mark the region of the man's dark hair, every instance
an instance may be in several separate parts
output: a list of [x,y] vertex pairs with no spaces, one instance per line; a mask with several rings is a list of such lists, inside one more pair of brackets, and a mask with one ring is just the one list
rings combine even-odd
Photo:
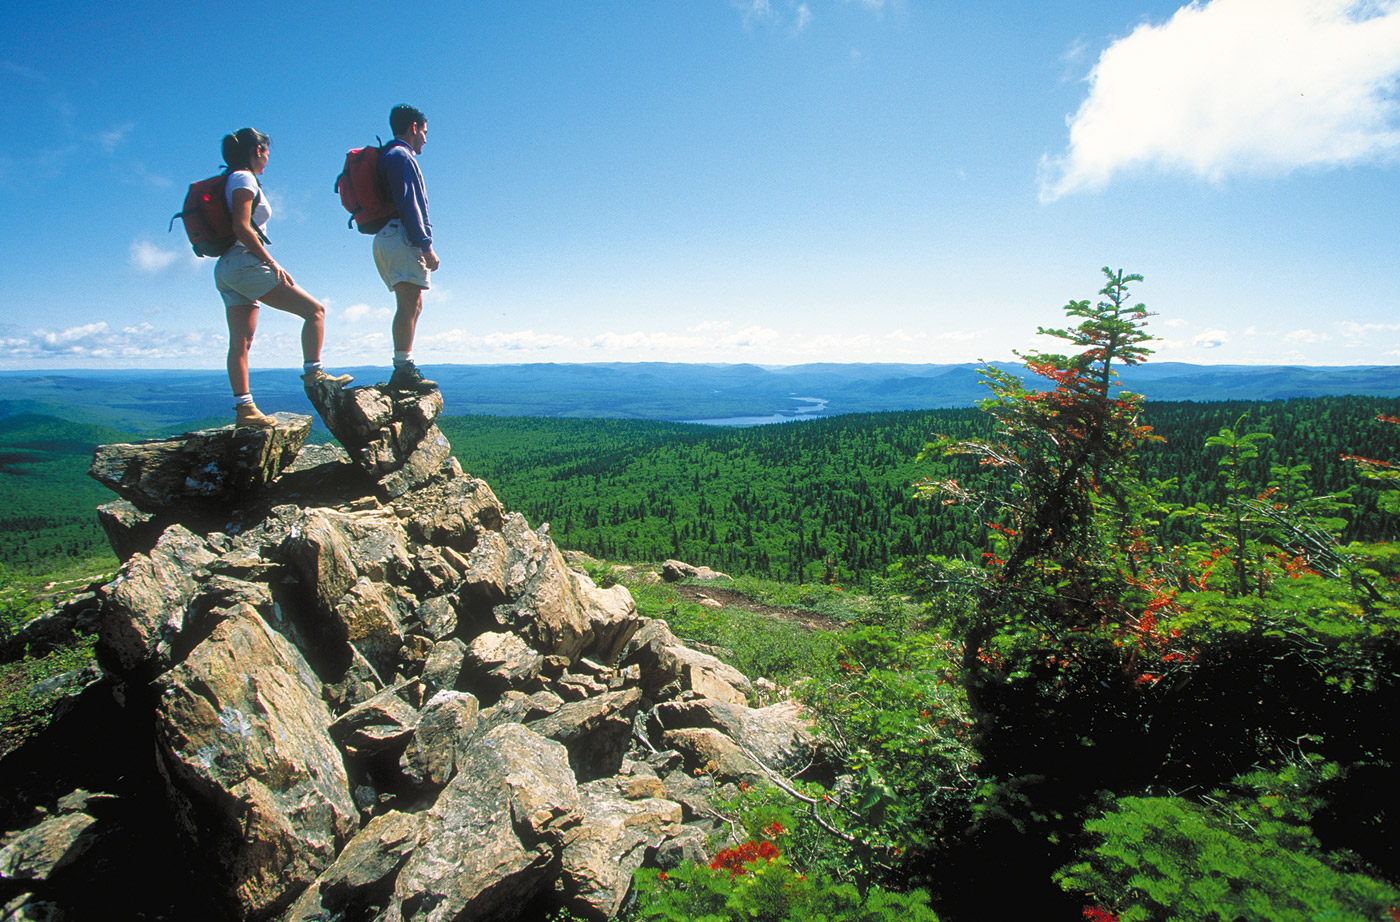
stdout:
[[407,132],[415,125],[419,123],[426,123],[427,119],[423,112],[416,107],[406,104],[400,104],[392,107],[389,118],[392,132],[396,136]]
[[222,139],[222,154],[224,162],[229,171],[244,170],[250,169],[252,156],[259,147],[270,147],[271,141],[269,136],[250,127],[246,127],[226,136]]

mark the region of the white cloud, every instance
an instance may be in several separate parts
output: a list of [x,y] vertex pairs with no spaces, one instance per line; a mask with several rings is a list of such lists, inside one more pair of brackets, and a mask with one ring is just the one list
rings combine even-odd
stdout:
[[1198,348],[1207,349],[1219,348],[1228,342],[1230,338],[1228,332],[1221,330],[1207,330],[1196,335],[1193,340],[1193,345]]
[[1394,324],[1370,323],[1360,323],[1353,321],[1343,321],[1336,324],[1340,331],[1342,336],[1353,339],[1359,339],[1375,333],[1400,331],[1400,323]]
[[1069,122],[1070,148],[1060,157],[1041,161],[1041,200],[1103,186],[1115,173],[1132,167],[1186,172],[1215,182],[1239,173],[1281,175],[1300,168],[1390,161],[1400,154],[1400,134],[1394,90],[1400,75],[1400,0],[1213,0],[1187,4],[1163,25],[1144,24],[1106,49],[1089,77],[1090,94]]
[[127,122],[108,130],[97,133],[96,140],[103,151],[110,154],[116,150],[135,127],[134,123]]
[[[120,362],[158,362],[170,359],[186,359],[191,365],[206,364],[210,356],[221,356],[226,353],[227,341],[225,332],[209,330],[174,331],[144,323],[113,329],[105,320],[58,330],[37,329],[28,335],[18,335],[0,340],[0,360],[16,368],[27,362],[55,360],[97,360],[105,363]],[[283,336],[261,337],[256,349],[266,344],[283,352],[292,338]],[[274,350],[262,348],[264,354]]]
[[347,308],[341,314],[341,319],[350,323],[358,323],[363,320],[368,319],[372,321],[388,321],[392,319],[393,311],[386,307],[375,307],[360,302]]
[[154,244],[147,239],[142,238],[132,241],[130,247],[130,262],[132,267],[143,273],[152,274],[160,273],[169,267],[180,258],[180,253],[173,250],[168,250]]

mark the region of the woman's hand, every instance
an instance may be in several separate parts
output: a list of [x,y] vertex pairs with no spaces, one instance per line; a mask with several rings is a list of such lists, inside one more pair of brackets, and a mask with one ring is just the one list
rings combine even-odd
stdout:
[[284,285],[289,288],[295,287],[295,282],[288,272],[270,257],[266,261],[267,265],[272,269],[279,283]]

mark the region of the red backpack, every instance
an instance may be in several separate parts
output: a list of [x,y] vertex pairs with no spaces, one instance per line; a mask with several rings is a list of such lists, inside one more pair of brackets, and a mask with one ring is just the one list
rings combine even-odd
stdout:
[[347,228],[356,224],[361,233],[374,235],[399,213],[390,196],[377,165],[383,146],[366,146],[348,151],[343,169],[335,181],[335,191],[339,193],[343,205],[351,216],[347,223]]
[[[214,257],[223,255],[237,242],[225,193],[228,174],[223,173],[190,184],[181,211],[171,217],[170,231],[176,218],[182,219],[191,246],[196,255],[203,257]],[[262,196],[259,188],[252,206],[255,211]]]

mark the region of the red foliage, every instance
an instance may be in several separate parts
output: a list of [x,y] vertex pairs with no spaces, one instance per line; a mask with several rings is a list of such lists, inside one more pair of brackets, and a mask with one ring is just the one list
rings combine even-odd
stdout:
[[734,848],[719,851],[709,865],[710,870],[724,870],[729,872],[731,877],[736,877],[747,873],[746,866],[760,860],[770,861],[778,857],[780,853],[776,846],[770,841],[757,842],[750,840]]
[[1085,906],[1083,912],[1083,918],[1089,922],[1119,922],[1118,917],[1112,913],[1097,906]]

